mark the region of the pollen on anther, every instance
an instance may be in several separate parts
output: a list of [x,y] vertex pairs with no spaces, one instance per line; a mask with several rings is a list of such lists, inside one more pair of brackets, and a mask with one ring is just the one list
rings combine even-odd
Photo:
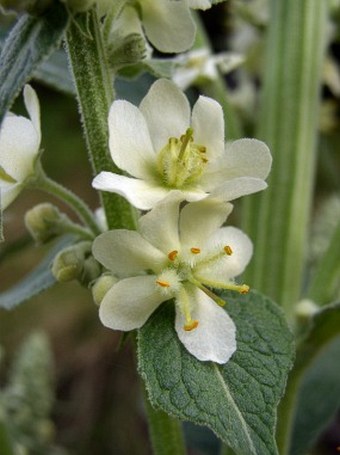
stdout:
[[185,324],[183,328],[184,328],[185,331],[191,331],[197,328],[199,324],[199,321],[197,320],[193,320],[189,323]]
[[158,280],[156,280],[156,283],[160,286],[165,288],[170,287],[170,283],[166,281]]
[[168,258],[170,261],[174,261],[176,258],[178,254],[178,251],[176,250],[174,250],[168,253]]
[[200,248],[196,247],[193,247],[189,250],[194,254],[199,254],[201,252]]
[[225,253],[229,256],[233,254],[233,252],[232,248],[228,245],[227,244],[224,248]]
[[244,284],[241,286],[240,293],[243,294],[247,294],[249,292],[250,288],[248,285]]

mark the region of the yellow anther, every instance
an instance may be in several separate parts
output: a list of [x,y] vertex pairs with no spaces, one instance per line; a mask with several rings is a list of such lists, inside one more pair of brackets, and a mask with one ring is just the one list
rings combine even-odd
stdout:
[[170,283],[166,281],[158,280],[156,280],[156,282],[159,286],[164,287],[170,287]]
[[225,253],[229,256],[233,254],[233,252],[232,248],[228,245],[227,244],[224,248]]
[[194,254],[199,254],[201,252],[200,248],[196,247],[193,247],[189,250]]
[[197,320],[191,320],[191,321],[185,324],[183,328],[184,328],[185,331],[191,331],[197,328],[197,327],[199,323],[199,321]]
[[168,253],[168,257],[170,261],[174,261],[176,258],[178,254],[178,251],[176,250],[174,250]]
[[203,163],[207,163],[209,160],[203,157],[201,159]]
[[239,292],[242,294],[247,294],[249,292],[250,288],[248,285],[244,284],[240,286],[240,288]]

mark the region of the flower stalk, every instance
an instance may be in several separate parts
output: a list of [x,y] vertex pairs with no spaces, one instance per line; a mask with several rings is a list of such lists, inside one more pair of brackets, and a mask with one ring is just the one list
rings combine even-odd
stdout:
[[[113,83],[113,75],[109,68],[102,39],[100,25],[95,8],[86,13],[79,14],[68,30],[66,41],[70,64],[75,83],[81,116],[91,164],[94,174],[104,171],[114,171],[120,173],[120,170],[116,168],[109,157],[108,150],[108,128],[107,123],[109,108],[114,98]],[[102,194],[101,197],[109,228],[135,227],[135,211],[124,199],[117,195]]]

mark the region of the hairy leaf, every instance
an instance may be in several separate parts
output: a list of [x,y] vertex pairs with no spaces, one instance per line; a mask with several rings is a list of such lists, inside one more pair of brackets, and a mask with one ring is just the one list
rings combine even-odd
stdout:
[[39,64],[52,53],[52,51],[58,47],[69,22],[69,17],[67,12],[65,6],[57,1],[44,15],[38,16],[23,15],[14,26],[8,36],[2,48],[0,56],[0,124],[6,112],[10,107],[14,99],[23,86],[29,79]]
[[191,355],[180,342],[174,329],[174,307],[172,303],[162,305],[139,332],[139,370],[145,381],[151,403],[155,406],[176,417],[209,427],[238,454],[274,455],[278,453],[274,437],[277,404],[283,393],[287,375],[292,364],[293,350],[292,336],[288,328],[282,313],[273,302],[257,293],[253,292],[245,296],[233,293],[224,294],[228,301],[227,310],[237,326],[237,350],[229,362],[223,365],[218,365],[212,362],[201,362]]
[[282,454],[297,455],[307,453],[310,448],[340,406],[340,303],[326,306],[314,316],[309,332],[297,347],[297,354],[296,363],[290,375],[285,396],[280,408],[280,422],[278,438]]
[[57,283],[51,272],[50,267],[53,260],[57,253],[62,249],[73,242],[72,237],[68,236],[59,241],[49,252],[38,266],[34,270],[18,283],[8,290],[0,293],[0,307],[8,310],[13,308],[26,301]]

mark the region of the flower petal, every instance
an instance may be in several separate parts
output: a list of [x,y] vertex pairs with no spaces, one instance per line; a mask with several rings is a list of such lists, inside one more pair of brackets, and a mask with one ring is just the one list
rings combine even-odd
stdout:
[[97,189],[103,191],[107,191],[119,194],[126,198],[133,206],[142,210],[149,210],[158,202],[165,198],[169,192],[168,189],[155,185],[146,181],[132,178],[104,171],[95,177],[92,183],[92,186]]
[[167,257],[143,238],[140,234],[134,231],[116,229],[118,230],[108,231],[100,235],[94,240],[93,247],[93,254],[96,259],[108,269],[119,276],[124,276],[133,275],[148,269],[153,269],[157,274],[167,261]]
[[225,221],[227,217],[231,212],[233,207],[232,204],[214,200],[209,198],[202,201],[187,204],[181,211],[180,220],[180,232],[181,244],[185,247],[197,247],[201,248],[202,246],[214,231],[218,229]]
[[115,330],[120,330],[127,331],[139,328],[144,324],[156,308],[166,299],[157,288],[155,284],[156,276],[147,276],[143,276],[128,278],[120,281],[116,284],[108,291],[100,305],[99,314],[101,321],[105,326]]
[[194,142],[207,148],[207,157],[209,160],[217,158],[223,154],[225,145],[224,142],[224,121],[223,110],[219,103],[212,99],[201,95],[193,107],[192,116],[192,127],[194,131]]
[[142,114],[137,107],[127,101],[122,100],[118,100],[112,103],[109,114],[109,145],[112,158],[116,165],[133,176],[141,178],[150,176],[151,170],[154,165],[155,159],[155,155],[146,122]]
[[220,260],[210,263],[195,270],[194,275],[203,279],[214,281],[219,281],[224,283],[228,283],[235,277],[242,273],[252,257],[253,249],[252,243],[248,236],[238,229],[230,226],[226,227],[223,227],[217,230],[210,236],[203,249],[211,253],[215,252],[222,251],[225,246],[229,246],[231,248],[232,254],[222,256]]
[[180,192],[174,191],[164,200],[156,205],[152,210],[139,219],[139,231],[143,237],[154,246],[162,251],[166,254],[174,250],[179,250],[180,245],[179,243],[178,226],[179,208],[180,202],[184,199],[182,194]]
[[38,98],[36,93],[30,85],[26,84],[24,88],[23,97],[24,95],[24,102],[28,113],[32,121],[33,126],[36,130],[39,142],[40,144],[41,136],[40,113],[40,107]]
[[10,114],[6,116],[1,127],[0,134],[0,166],[13,178],[20,183],[24,181],[33,171],[34,160],[39,151],[40,141],[40,136],[37,132],[31,121],[24,117]]
[[212,4],[211,5],[211,0],[188,0],[188,5],[189,3],[190,8],[197,9],[205,10],[211,8]]
[[0,190],[1,194],[0,201],[0,207],[3,211],[4,210],[8,207],[17,196],[20,192],[22,188],[21,184],[6,184],[3,186],[0,181]]
[[271,168],[272,158],[269,150],[265,143],[259,140],[246,138],[238,140],[226,145],[226,150],[224,155],[221,160],[216,161],[210,164],[201,180],[202,184],[209,189],[213,185],[221,184],[226,181],[241,177],[248,177],[262,179],[264,180],[268,175]]
[[170,137],[179,137],[184,134],[190,124],[190,108],[188,100],[182,92],[177,88],[175,84],[170,81],[164,79],[160,79],[154,83],[140,105],[140,109],[146,119],[155,151],[158,152],[167,144]]
[[156,48],[161,51],[174,53],[182,52],[188,49],[192,46],[194,40],[196,28],[188,7],[186,1],[180,0],[175,1],[169,0],[143,0],[139,2],[142,10],[143,23],[147,37]]
[[189,352],[201,361],[212,361],[221,364],[226,363],[236,350],[236,329],[232,320],[225,311],[204,293],[197,288],[189,289],[188,295],[192,303],[192,319],[198,320],[198,324],[197,328],[191,331],[185,331],[183,327],[186,321],[178,307],[176,309],[176,320],[175,327],[179,338]]
[[258,178],[246,177],[240,177],[225,182],[215,187],[211,192],[209,197],[218,199],[226,201],[231,201],[245,195],[252,194],[263,190],[267,188],[267,183],[263,180]]

